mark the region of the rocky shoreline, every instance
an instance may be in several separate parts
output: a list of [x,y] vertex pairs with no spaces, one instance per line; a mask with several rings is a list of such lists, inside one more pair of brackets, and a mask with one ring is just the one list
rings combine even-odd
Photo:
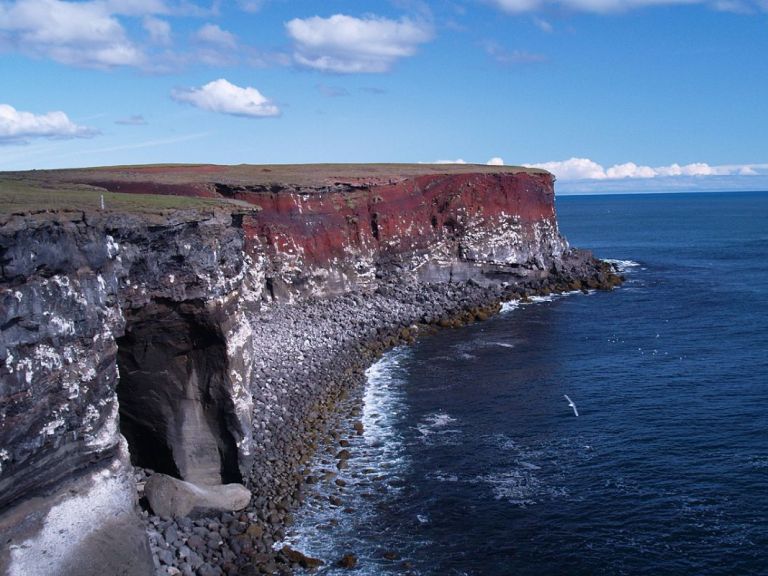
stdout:
[[[588,253],[573,250],[547,278],[510,285],[481,286],[475,282],[436,284],[385,282],[372,292],[357,291],[328,298],[307,299],[295,304],[276,304],[263,308],[253,320],[253,342],[261,357],[257,380],[263,388],[258,396],[272,399],[280,408],[256,426],[253,443],[261,449],[255,454],[251,472],[242,479],[255,496],[242,512],[195,515],[181,518],[154,517],[144,504],[143,518],[151,544],[156,576],[291,574],[296,570],[317,568],[322,562],[287,546],[276,549],[294,515],[320,478],[313,474],[311,463],[317,458],[332,459],[337,470],[345,468],[354,437],[364,433],[362,423],[353,417],[360,409],[365,369],[382,353],[393,346],[410,343],[423,334],[485,320],[499,311],[502,302],[533,296],[592,289],[612,289],[623,282],[614,266],[592,258]],[[353,554],[336,560],[343,566],[353,567],[356,561]],[[141,490],[148,472],[137,468],[137,483]],[[327,470],[325,481],[335,479],[335,471]],[[328,502],[332,506],[343,506],[342,498]],[[343,490],[344,481],[339,479],[336,484]]]
[[[570,247],[557,228],[552,174],[520,167],[387,165],[265,166],[204,166],[124,167],[0,175],[0,194],[12,201],[0,218],[0,529],[5,539],[0,551],[0,571],[12,576],[75,576],[171,574],[255,574],[288,572],[314,563],[299,551],[275,550],[312,483],[311,464],[321,445],[332,453],[332,468],[343,469],[350,449],[335,445],[364,429],[338,430],[339,414],[359,407],[364,371],[382,351],[429,331],[484,320],[498,310],[501,302],[534,294],[610,288],[621,282],[614,268]],[[137,506],[137,480],[160,518]],[[38,200],[61,208],[39,209]],[[331,506],[343,504],[335,493]],[[158,194],[196,196],[183,199]]]

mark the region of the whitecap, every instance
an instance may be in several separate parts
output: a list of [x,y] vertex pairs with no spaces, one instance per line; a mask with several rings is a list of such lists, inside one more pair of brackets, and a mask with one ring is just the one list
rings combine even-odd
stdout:
[[536,295],[528,297],[529,303],[534,303],[551,302],[555,299],[555,295],[548,295],[544,296]]
[[460,431],[454,428],[448,426],[457,420],[445,412],[437,412],[425,416],[420,423],[416,425],[416,428],[421,435],[421,439],[425,441],[431,441],[433,436],[441,436],[458,434]]
[[636,268],[641,266],[641,264],[637,262],[632,260],[610,259],[604,259],[604,261],[614,265],[619,272],[628,272],[632,268]]
[[500,313],[505,314],[503,313],[508,313],[516,309],[520,306],[520,302],[517,300],[512,300],[507,302],[503,302],[501,306]]
[[451,423],[457,420],[445,412],[437,412],[424,417],[422,422],[416,428],[423,432],[421,433],[426,435],[435,431],[440,428],[446,427]]

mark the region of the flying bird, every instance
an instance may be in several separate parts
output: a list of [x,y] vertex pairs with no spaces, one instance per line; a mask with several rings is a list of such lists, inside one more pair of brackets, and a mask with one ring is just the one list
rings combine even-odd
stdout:
[[573,409],[575,416],[579,417],[579,414],[576,406],[574,402],[570,399],[568,395],[564,395],[565,398],[568,402],[569,406]]

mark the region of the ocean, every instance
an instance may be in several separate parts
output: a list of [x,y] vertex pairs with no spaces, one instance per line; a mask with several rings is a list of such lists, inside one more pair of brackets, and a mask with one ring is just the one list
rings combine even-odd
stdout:
[[[327,562],[320,574],[347,574],[333,564],[346,552],[356,555],[358,575],[621,575],[768,575],[768,193],[708,193],[561,197],[556,201],[561,230],[572,245],[592,249],[598,257],[616,260],[628,280],[619,290],[538,298],[530,304],[506,305],[503,312],[489,321],[423,338],[413,346],[395,348],[369,369],[362,418],[366,433],[351,440],[349,467],[317,485],[316,494],[297,515],[288,543]],[[328,505],[330,496],[340,497],[341,506]],[[565,394],[573,400],[579,415],[568,405]],[[328,470],[329,458],[316,467]]]

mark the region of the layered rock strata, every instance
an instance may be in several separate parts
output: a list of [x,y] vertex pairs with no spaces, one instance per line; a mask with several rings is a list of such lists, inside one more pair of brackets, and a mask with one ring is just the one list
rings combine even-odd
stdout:
[[[541,172],[466,168],[461,172],[361,177],[347,169],[314,185],[303,182],[254,183],[219,168],[199,171],[190,183],[138,167],[129,178],[102,171],[66,173],[67,181],[98,187],[95,192],[180,192],[233,201],[213,208],[138,214],[92,211],[26,211],[0,216],[0,522],[0,565],[8,574],[172,573],[231,574],[290,569],[292,560],[271,550],[291,509],[301,501],[302,474],[333,417],[335,404],[361,382],[364,367],[383,346],[409,340],[425,325],[445,326],[487,317],[500,300],[536,291],[610,287],[619,282],[609,266],[570,248],[557,231],[551,175]],[[243,482],[254,496],[244,512],[187,520],[138,515],[133,465],[204,486]],[[147,523],[154,555],[150,551],[140,517]]]

